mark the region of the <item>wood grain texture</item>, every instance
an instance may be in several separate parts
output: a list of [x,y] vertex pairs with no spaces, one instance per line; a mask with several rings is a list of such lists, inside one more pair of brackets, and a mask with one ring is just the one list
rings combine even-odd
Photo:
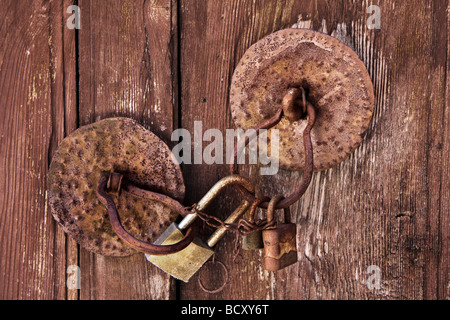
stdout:
[[[62,139],[73,131],[77,127],[76,72],[75,30],[66,28],[65,20],[68,16],[66,10],[66,8],[74,4],[74,1],[66,0],[62,2],[50,2],[49,36],[50,56],[51,61],[49,66],[52,74],[51,117],[51,123],[52,135],[48,150],[48,163],[50,163],[53,155]],[[77,300],[79,295],[77,289],[69,289],[66,283],[66,279],[71,275],[67,273],[69,266],[78,266],[78,246],[74,240],[66,235],[59,227],[56,227],[55,252],[54,254],[58,272],[55,283],[56,297],[63,297],[70,300]],[[48,212],[49,217],[53,220],[52,213]]]
[[[54,13],[60,17],[62,13],[55,13],[49,2],[45,1],[25,2],[3,1],[0,6],[1,27],[0,68],[0,98],[1,102],[0,115],[0,201],[1,205],[0,222],[0,299],[41,299],[64,298],[65,294],[63,283],[64,275],[64,253],[57,242],[61,239],[55,228],[55,223],[47,211],[46,196],[46,177],[50,145],[57,140],[59,133],[52,130],[52,118],[61,116],[62,108],[55,108],[52,102],[58,100],[60,89],[54,80],[55,72],[61,72],[53,57],[52,29],[50,22],[55,18]],[[62,253],[61,260],[57,260],[57,253]]]
[[[61,42],[63,50],[63,71],[62,73],[64,86],[63,101],[65,107],[64,122],[64,126],[65,135],[72,133],[78,126],[78,92],[77,75],[78,71],[77,56],[77,42],[78,30],[74,29],[70,29],[66,27],[65,22],[69,19],[71,14],[67,12],[67,8],[76,3],[74,0],[64,0],[61,9],[63,14],[62,25],[62,37]],[[67,272],[69,266],[79,266],[79,245],[70,237],[65,234],[66,242],[65,248],[66,254],[65,283],[70,276]],[[71,289],[66,286],[67,290],[66,299],[71,300],[79,300],[79,289]],[[57,232],[62,233],[62,231],[59,227]],[[55,43],[60,43],[56,38]]]
[[[450,299],[449,258],[450,170],[450,68],[448,63],[450,51],[450,1],[414,0],[337,1],[317,0],[232,0],[228,1],[164,0],[115,1],[93,0],[1,1],[0,11],[0,299],[353,299]],[[171,134],[179,125],[193,133],[194,121],[202,121],[203,130],[234,128],[228,101],[231,77],[235,67],[247,48],[267,34],[292,26],[318,30],[331,34],[353,48],[364,62],[374,83],[376,102],[373,120],[362,144],[351,157],[335,168],[315,174],[306,195],[290,209],[298,224],[298,243],[299,263],[277,273],[263,270],[260,252],[242,252],[237,261],[233,261],[234,235],[229,234],[217,245],[215,259],[224,263],[230,275],[222,292],[210,294],[200,288],[198,278],[209,289],[217,288],[224,281],[220,264],[209,263],[187,284],[179,283],[146,261],[141,254],[126,258],[109,258],[86,252],[64,234],[47,210],[46,185],[48,165],[59,142],[78,127],[111,116],[131,117],[150,129],[172,147]],[[187,193],[185,205],[197,202],[216,181],[230,173],[225,164],[210,165],[204,164],[183,165]],[[258,195],[289,194],[300,180],[302,173],[283,171],[272,177],[260,177],[257,165],[242,165],[239,172],[257,185]],[[228,189],[205,211],[224,219],[239,202],[237,192]],[[81,267],[81,290],[66,289],[67,267],[73,265]],[[67,29],[67,8],[74,3],[81,8],[81,30]],[[379,5],[381,14],[381,30],[368,30],[367,6]],[[380,269],[380,288],[368,288],[371,265]],[[204,226],[199,234],[205,239],[212,229]]]
[[[299,224],[298,235],[299,264],[277,273],[263,271],[259,253],[243,253],[244,259],[236,265],[231,258],[233,236],[218,245],[216,258],[227,265],[231,275],[228,284],[222,292],[214,294],[203,293],[196,281],[181,287],[181,298],[232,299],[441,299],[448,298],[448,207],[448,195],[443,185],[445,179],[443,163],[448,160],[443,141],[448,135],[448,115],[446,90],[448,37],[447,32],[447,2],[418,1],[406,4],[390,1],[380,2],[382,25],[381,31],[370,30],[366,27],[368,2],[290,1],[234,1],[201,5],[194,1],[185,1],[182,6],[181,33],[181,105],[183,126],[192,129],[194,120],[202,120],[204,128],[233,128],[227,104],[229,83],[234,66],[249,46],[268,33],[293,24],[329,33],[354,48],[364,62],[373,80],[377,99],[374,117],[363,143],[351,157],[335,168],[315,174],[309,189],[301,201],[292,208]],[[301,173],[283,171],[273,177],[260,177],[255,167],[243,166],[240,171],[258,185],[260,195],[290,194],[300,179]],[[226,173],[222,166],[188,166],[184,171],[193,191],[187,196],[195,202],[214,181]],[[217,287],[222,279],[216,275],[221,267],[208,266],[201,276],[210,288]],[[369,266],[376,266],[381,272],[381,288],[368,289]],[[226,199],[210,209],[223,218],[231,208],[233,193],[227,193]]]
[[[180,30],[181,34],[180,50],[181,66],[181,119],[182,127],[194,132],[194,121],[202,121],[204,131],[211,128],[219,129],[222,133],[229,128],[234,128],[228,106],[229,87],[234,67],[249,46],[262,37],[280,28],[288,26],[296,21],[301,4],[290,1],[228,1],[214,2],[184,1],[181,10]],[[227,286],[219,293],[209,294],[202,291],[198,283],[199,273],[187,284],[181,284],[181,299],[221,299],[226,298],[241,299],[271,299],[269,282],[259,278],[265,274],[258,260],[249,257],[238,264],[232,261],[234,235],[228,235],[217,245],[215,258],[225,264],[230,275]],[[203,165],[184,166],[184,171],[187,188],[187,203],[197,202],[217,180],[229,174],[229,168],[225,165]],[[238,205],[237,193],[228,189],[206,211],[223,219]],[[222,282],[224,273],[219,265],[209,265],[200,274],[205,288],[214,289],[220,287]],[[208,228],[202,235],[206,236],[212,230]],[[242,175],[248,176],[247,172]]]
[[[82,1],[78,2],[82,13],[82,27],[79,33],[79,117],[81,125],[112,116],[123,116],[135,119],[167,142],[174,128],[174,111],[178,110],[175,104],[177,91],[174,87],[176,76],[171,61],[177,61],[173,48],[173,41],[176,37],[176,29],[173,22],[176,21],[176,4],[169,1],[122,1],[112,4],[108,1]],[[137,254],[128,258],[115,258],[96,255],[80,249],[80,265],[82,276],[80,299],[167,299],[174,296],[174,281],[166,274],[148,263],[143,254]]]

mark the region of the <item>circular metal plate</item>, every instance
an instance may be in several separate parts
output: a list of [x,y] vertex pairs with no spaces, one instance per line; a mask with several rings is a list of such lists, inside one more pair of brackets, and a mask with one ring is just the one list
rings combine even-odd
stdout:
[[[66,233],[70,234],[81,246],[90,251],[109,256],[126,256],[138,252],[129,247],[116,235],[112,229],[106,209],[98,200],[96,190],[101,175],[115,171],[123,174],[125,178],[144,188],[165,194],[180,201],[184,198],[185,186],[179,165],[172,161],[171,151],[159,138],[131,119],[123,118],[110,118],[80,128],[63,140],[54,156],[49,170],[48,183],[49,204],[55,220],[59,222]],[[136,238],[150,243],[171,223],[176,219],[177,214],[159,203],[142,200],[123,192],[119,195],[112,195],[118,210],[121,222],[127,232]]]
[[[230,98],[232,116],[237,126],[245,130],[273,116],[280,107],[283,98],[290,88],[303,87],[307,93],[307,99],[316,108],[317,120],[311,132],[314,155],[314,171],[325,170],[338,164],[350,155],[362,141],[362,136],[370,124],[374,106],[373,86],[369,75],[363,63],[354,51],[336,39],[325,34],[305,29],[286,29],[274,33],[264,38],[249,48],[237,66],[232,79]],[[307,119],[292,122],[284,117],[275,128],[279,130],[280,143],[279,148],[280,167],[284,169],[303,170],[305,158],[302,133],[307,123]]]

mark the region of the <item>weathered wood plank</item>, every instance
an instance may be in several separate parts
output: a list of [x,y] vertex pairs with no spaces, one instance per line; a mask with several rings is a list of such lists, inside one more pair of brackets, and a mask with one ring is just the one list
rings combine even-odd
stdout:
[[[448,297],[448,192],[445,186],[445,164],[449,159],[445,143],[449,137],[446,88],[448,41],[447,32],[443,32],[442,25],[447,19],[448,2],[418,1],[403,3],[396,1],[375,2],[381,7],[381,31],[370,30],[366,27],[368,2],[288,1],[232,1],[225,3],[183,1],[181,11],[181,92],[182,126],[193,131],[193,121],[203,121],[203,130],[233,128],[227,104],[229,83],[234,66],[250,45],[267,34],[294,23],[298,14],[302,18],[299,24],[332,34],[354,48],[366,65],[373,79],[377,101],[374,118],[362,144],[351,157],[337,167],[315,175],[309,189],[301,201],[292,208],[299,224],[299,264],[277,273],[264,272],[259,262],[260,255],[244,253],[244,259],[236,266],[231,258],[234,237],[229,237],[218,246],[216,257],[229,268],[230,278],[225,290],[215,295],[201,291],[196,278],[189,284],[181,286],[181,298],[237,299],[435,299]],[[189,203],[197,201],[215,181],[228,173],[223,165],[203,165],[185,166]],[[261,178],[252,166],[242,166],[241,173],[259,185],[259,193],[271,195],[277,193],[290,194],[302,173],[281,172],[275,177]],[[230,192],[210,209],[222,218],[231,210],[234,194]],[[210,266],[201,275],[208,287],[218,286],[220,267]],[[372,288],[367,284],[374,269],[380,271],[380,288]]]
[[[448,14],[448,0],[438,2],[431,2],[429,8],[430,13],[425,22],[431,21],[429,29],[427,33],[430,37],[428,51],[428,69],[420,78],[424,80],[424,75],[428,76],[428,85],[424,93],[425,101],[424,105],[426,110],[420,114],[427,120],[427,138],[425,146],[426,155],[427,196],[427,214],[423,219],[416,222],[419,232],[415,232],[412,244],[418,246],[412,248],[424,254],[423,267],[423,277],[418,282],[423,279],[423,299],[442,299],[446,297],[444,293],[450,282],[448,265],[442,264],[444,257],[448,256],[448,238],[442,238],[442,234],[448,234],[449,224],[443,224],[450,211],[443,211],[442,203],[450,203],[450,198],[441,187],[446,179],[443,175],[444,167],[448,160],[450,153],[445,153],[443,149],[444,141],[449,134],[448,126],[448,110],[446,118],[446,93],[448,54],[448,26],[442,32],[442,24],[436,21],[446,21]],[[447,267],[446,276],[444,272]]]
[[[374,133],[374,142],[377,146],[379,156],[374,159],[380,167],[372,172],[374,179],[373,186],[377,188],[383,197],[373,206],[385,214],[385,241],[382,246],[387,256],[382,259],[383,292],[391,298],[422,299],[444,298],[437,293],[448,285],[448,279],[439,279],[438,259],[448,254],[448,249],[443,248],[439,235],[446,227],[439,220],[439,216],[447,213],[441,211],[439,201],[445,201],[441,194],[442,174],[442,159],[449,157],[442,153],[442,141],[448,133],[444,131],[445,90],[447,51],[446,32],[442,32],[442,25],[439,21],[445,21],[447,2],[419,1],[402,6],[395,2],[386,2],[382,7],[384,25],[395,23],[395,28],[389,28],[387,33],[381,36],[378,50],[386,57],[389,73],[387,94],[382,97],[385,107],[380,112],[378,123],[380,131]],[[395,5],[395,10],[388,9]],[[411,18],[415,23],[411,24]]]
[[[379,1],[265,1],[124,0],[118,2],[78,0],[81,11],[81,31],[66,28],[67,9],[74,1],[2,1],[0,9],[0,194],[0,299],[171,299],[177,297],[184,299],[450,299],[449,282],[450,118],[449,43],[450,9],[448,1],[414,0],[407,3],[393,0]],[[79,126],[110,116],[126,116],[136,119],[171,145],[170,135],[179,124],[193,133],[194,121],[203,121],[203,130],[234,128],[228,105],[228,91],[234,67],[249,46],[266,35],[294,24],[332,34],[355,49],[368,68],[375,86],[376,106],[374,118],[362,144],[349,159],[337,167],[315,175],[309,189],[301,201],[291,208],[297,220],[299,264],[277,273],[263,271],[260,254],[244,252],[238,263],[233,262],[234,235],[230,234],[217,246],[216,260],[224,263],[231,275],[223,291],[212,295],[202,291],[196,275],[189,284],[181,284],[177,295],[175,281],[145,261],[142,255],[118,259],[102,257],[79,249],[76,243],[62,232],[47,209],[46,176],[49,162],[59,142]],[[230,173],[225,165],[204,164],[183,166],[187,189],[186,205],[197,202],[217,180]],[[243,165],[239,171],[257,185],[259,194],[291,193],[302,174],[284,171],[273,177],[260,177],[255,166]],[[207,211],[223,218],[238,204],[237,193],[227,189]],[[210,264],[200,273],[206,288],[217,288],[223,280],[220,266]],[[372,3],[381,7],[381,31],[367,29],[367,7]],[[81,266],[81,290],[68,290],[66,269],[71,265]],[[370,288],[367,282],[375,269],[380,271],[380,288]],[[206,227],[200,234],[206,236],[212,230]]]
[[[64,0],[60,9],[58,3],[54,3],[59,12],[61,10],[63,15],[61,41],[62,45],[63,77],[55,82],[64,84],[63,96],[64,114],[64,132],[66,136],[73,132],[78,126],[77,73],[77,55],[76,40],[78,29],[71,29],[67,27],[67,21],[72,19],[73,11],[69,13],[67,11],[69,7],[76,5],[76,1],[72,0]],[[71,300],[75,300],[79,299],[79,289],[75,287],[68,287],[67,282],[71,276],[75,280],[77,275],[71,272],[72,268],[79,265],[79,246],[72,238],[64,234],[66,240],[65,245],[66,254],[64,284],[66,288],[66,299]],[[58,234],[64,232],[58,228]]]
[[[294,1],[229,1],[215,2],[183,1],[181,9],[181,23],[180,27],[181,37],[180,49],[181,65],[181,126],[194,133],[194,121],[202,121],[204,131],[211,128],[218,129],[224,134],[227,128],[234,128],[228,105],[229,86],[235,66],[247,48],[253,43],[264,36],[279,29],[294,24],[302,4]],[[224,263],[228,270],[230,277],[224,290],[215,294],[208,294],[200,289],[197,275],[187,284],[181,284],[180,295],[182,299],[258,299],[271,298],[270,283],[258,279],[264,274],[258,262],[246,257],[241,263],[234,263],[232,256],[234,236],[228,235],[216,247],[216,259]],[[219,178],[229,175],[229,167],[225,165],[203,165],[186,165],[183,170],[186,179],[188,204],[197,202]],[[223,219],[238,205],[237,193],[227,189],[207,211]],[[201,271],[201,278],[206,288],[212,289],[220,287],[223,280],[223,271],[219,265],[211,265]],[[204,237],[212,230],[208,228],[203,233]],[[244,172],[243,176],[248,176],[248,172]]]
[[61,24],[52,25],[51,22],[62,19],[62,12],[57,10],[47,1],[22,2],[18,1],[3,1],[0,5],[1,33],[0,56],[0,122],[0,201],[1,205],[0,220],[0,299],[52,299],[65,297],[64,272],[64,251],[61,246],[65,242],[56,231],[55,224],[47,209],[46,188],[46,177],[50,154],[54,148],[54,144],[62,135],[64,105],[57,105],[61,97],[62,86],[55,81],[62,75],[61,63],[57,59],[60,55],[61,40],[58,35]]
[[[66,11],[68,7],[74,4],[74,1],[68,0],[61,2],[50,2],[50,9],[49,30],[50,34],[49,41],[51,62],[49,66],[52,74],[52,93],[51,97],[52,123],[52,138],[50,142],[48,153],[48,158],[49,164],[58,145],[64,137],[75,129],[77,124],[76,77],[75,31],[66,27],[66,20],[69,16]],[[55,253],[54,257],[57,267],[57,274],[55,284],[55,294],[58,299],[66,298],[72,300],[78,299],[78,289],[70,289],[67,285],[67,277],[71,275],[67,273],[68,267],[78,265],[78,250],[76,242],[65,234],[59,227],[56,227]],[[53,219],[49,211],[48,216]]]
[[[130,1],[126,0],[113,3],[109,1],[81,1],[80,3],[82,26],[79,32],[79,112],[80,126],[104,118],[114,116],[124,116],[134,118],[167,142],[174,128],[174,120],[177,109],[176,73],[174,69],[177,59],[173,44],[176,39],[176,2],[168,1]],[[81,278],[81,299],[169,299],[174,297],[174,282],[169,276],[147,262],[143,254],[139,254],[126,258],[114,258],[95,255],[82,249],[80,255]]]
[[450,55],[450,1],[447,4],[447,45],[446,80],[445,97],[443,113],[443,124],[442,161],[442,165],[440,193],[440,208],[439,219],[440,227],[438,232],[440,251],[438,258],[438,267],[437,282],[438,280],[437,295],[438,299],[450,299],[450,252],[450,236],[449,232],[450,220],[450,179],[447,178],[450,177],[450,133],[450,113],[449,109],[450,105],[450,65],[448,62]]

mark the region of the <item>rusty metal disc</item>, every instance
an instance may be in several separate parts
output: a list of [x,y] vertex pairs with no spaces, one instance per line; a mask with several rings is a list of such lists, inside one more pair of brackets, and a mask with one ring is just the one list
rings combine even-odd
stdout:
[[[305,29],[286,29],[271,34],[256,43],[248,49],[236,68],[232,80],[230,95],[230,101],[232,116],[237,126],[246,130],[271,117],[279,110],[283,98],[291,88],[302,88],[306,91],[307,99],[316,109],[317,119],[311,133],[314,155],[314,171],[325,170],[336,165],[348,157],[361,143],[363,134],[370,124],[374,106],[374,94],[371,79],[363,63],[354,51],[338,40],[325,34]],[[284,118],[274,128],[279,130],[280,143],[279,148],[280,167],[284,169],[297,170],[304,170],[305,156],[302,135],[308,121],[304,118],[294,122]]]
[[[62,141],[52,160],[49,171],[48,182],[48,195],[50,208],[55,219],[63,227],[64,231],[70,235],[85,249],[99,254],[111,256],[127,256],[138,252],[125,244],[114,232],[110,223],[106,208],[101,204],[95,192],[101,175],[115,171],[123,174],[126,179],[149,190],[162,193],[180,201],[184,198],[185,186],[179,165],[173,161],[171,151],[159,138],[131,119],[125,118],[110,118],[80,128]],[[127,232],[139,240],[151,242],[176,219],[178,214],[160,203],[143,200],[121,191],[120,195],[111,194],[119,213],[121,223]]]

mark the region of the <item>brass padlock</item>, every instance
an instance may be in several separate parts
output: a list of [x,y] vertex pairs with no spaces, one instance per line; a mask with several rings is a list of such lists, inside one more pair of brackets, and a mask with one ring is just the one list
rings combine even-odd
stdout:
[[[216,244],[224,235],[227,229],[223,228],[219,228],[211,235],[206,244],[198,238],[194,239],[191,244],[184,249],[176,253],[165,255],[146,255],[147,260],[177,279],[187,282],[203,265],[214,253],[213,248]],[[230,176],[219,181],[202,199],[197,205],[194,213],[188,215],[177,225],[173,224],[156,240],[155,245],[170,245],[178,242],[184,237],[182,230],[186,229],[194,222],[197,217],[197,211],[201,211],[208,206],[220,190],[226,186],[232,184],[239,184],[246,188],[249,192],[254,193],[253,187],[249,181],[239,176]],[[250,206],[249,202],[244,200],[239,206],[224,222],[226,224],[231,224],[236,222],[247,211]]]
[[[296,235],[296,224],[290,222],[290,211],[288,207],[284,211],[285,220],[284,223],[278,223],[274,229],[263,230],[264,254],[264,266],[266,270],[273,271],[278,271],[297,262]],[[267,210],[267,221],[270,222],[274,220],[274,213],[276,204],[284,198],[281,196],[275,196],[270,200]]]
[[[243,236],[242,241],[242,250],[256,250],[263,249],[264,247],[262,234],[262,230],[258,230],[250,233]],[[255,216],[258,206],[262,203],[270,200],[270,198],[264,197],[253,202],[249,210],[249,217],[248,222],[251,224],[255,222]]]

